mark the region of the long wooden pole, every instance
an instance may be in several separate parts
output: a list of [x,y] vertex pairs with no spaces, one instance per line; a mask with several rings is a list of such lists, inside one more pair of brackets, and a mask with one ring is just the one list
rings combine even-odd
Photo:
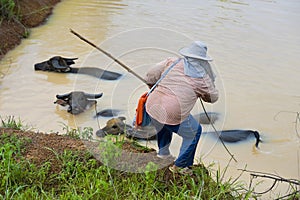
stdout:
[[79,38],[95,48],[103,53],[107,56],[112,59],[117,63],[127,70],[130,74],[131,73],[139,79],[146,84],[148,83],[143,79],[143,78],[133,71],[123,63],[106,51],[97,46],[91,42],[80,35],[76,32],[71,29],[70,28],[70,32]]
[[[137,74],[124,64],[120,61],[114,57],[109,53],[105,51],[91,42],[80,35],[71,29],[70,28],[70,32],[79,38],[92,46],[106,55],[110,58],[112,59],[124,68],[130,73],[131,73],[138,78],[143,82],[146,84],[148,83],[142,78],[142,77]],[[205,112],[208,119],[209,119],[210,123],[213,127],[214,128],[216,133],[218,134],[217,130],[216,130],[211,122],[209,117],[207,113],[203,104],[202,100],[200,99],[202,107],[203,107],[204,111]],[[222,140],[221,139],[222,144],[225,148],[226,150],[234,161],[237,162],[237,161],[234,157],[230,152]]]

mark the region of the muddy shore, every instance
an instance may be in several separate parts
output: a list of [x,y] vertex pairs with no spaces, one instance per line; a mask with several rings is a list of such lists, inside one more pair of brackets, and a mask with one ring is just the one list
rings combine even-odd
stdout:
[[48,17],[52,14],[52,11],[55,5],[61,1],[59,0],[19,0],[14,2],[16,3],[15,9],[18,14],[18,17],[14,17],[10,20],[6,19],[0,19],[0,61],[4,57],[7,52],[13,49],[20,44],[22,40],[30,36],[30,29],[38,26],[42,25],[47,22]]

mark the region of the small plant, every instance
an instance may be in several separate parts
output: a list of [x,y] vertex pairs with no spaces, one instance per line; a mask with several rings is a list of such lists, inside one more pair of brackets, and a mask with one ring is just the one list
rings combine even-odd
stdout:
[[131,146],[135,149],[141,152],[146,153],[153,151],[154,150],[146,146],[140,145],[137,141],[131,140],[133,141],[130,141]]
[[22,175],[22,166],[15,160],[17,159],[21,159],[21,150],[23,142],[20,140],[14,135],[2,134],[0,137],[0,180],[2,180],[0,183],[0,197],[5,198],[3,199],[8,199],[12,198],[15,192],[23,186],[20,186],[16,188],[11,187],[15,184],[15,183]]
[[7,119],[2,119],[2,117],[0,117],[2,124],[1,126],[5,128],[12,128],[17,130],[21,130],[25,127],[21,124],[23,123],[19,120],[21,119],[15,120],[14,116],[9,116],[7,117],[5,118]]
[[0,0],[0,14],[1,18],[9,19],[9,20],[17,17],[18,16],[18,12],[16,10],[16,5],[14,1],[12,0]]
[[65,135],[66,135],[75,139],[79,139],[91,141],[93,138],[93,128],[89,127],[85,127],[82,129],[79,127],[75,129],[76,128],[71,128],[65,124],[63,124],[63,130],[65,131]]
[[99,149],[101,153],[101,160],[105,165],[114,166],[116,163],[116,159],[121,156],[121,153],[122,151],[119,145],[115,145],[117,144],[111,139],[108,139],[108,140],[104,142],[100,142],[99,145]]
[[29,29],[25,27],[24,28],[25,30],[22,36],[24,38],[28,38],[30,35],[30,29]]
[[144,174],[145,174],[146,183],[148,188],[151,188],[154,184],[156,180],[156,174],[158,167],[155,163],[151,162],[149,162],[146,167],[145,170]]
[[89,140],[89,141],[93,139],[93,128],[89,127],[84,127],[82,131],[81,132],[81,139],[88,140]]

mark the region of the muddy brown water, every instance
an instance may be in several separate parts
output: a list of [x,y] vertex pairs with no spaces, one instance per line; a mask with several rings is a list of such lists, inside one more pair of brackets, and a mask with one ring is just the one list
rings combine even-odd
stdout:
[[[111,1],[88,0],[84,2],[78,0],[70,1],[65,0],[56,6],[51,16],[45,25],[32,29],[31,36],[22,42],[20,46],[9,52],[1,62],[0,95],[0,114],[2,118],[13,115],[39,131],[62,131],[64,124],[73,127],[91,127],[96,131],[99,123],[102,128],[109,118],[94,118],[95,112],[108,108],[121,109],[121,116],[126,116],[128,124],[132,121],[138,97],[148,88],[139,80],[105,56],[70,33],[71,28],[108,51],[143,76],[149,67],[168,56],[176,56],[179,49],[194,40],[204,40],[208,45],[209,55],[214,58],[213,64],[217,77],[217,85],[220,91],[220,100],[214,105],[205,104],[207,110],[221,113],[221,118],[216,124],[217,129],[252,129],[260,132],[264,141],[258,150],[254,148],[254,139],[236,144],[226,144],[239,162],[230,162],[226,176],[237,176],[241,168],[277,174],[286,178],[300,179],[299,162],[300,158],[299,143],[300,139],[295,130],[296,112],[300,112],[300,72],[298,56],[300,52],[299,25],[298,27],[300,3],[292,0],[282,0],[200,1],[193,0],[183,1],[148,1],[144,2],[135,0]],[[123,73],[122,79],[115,81],[106,81],[84,75],[64,74],[33,71],[33,65],[56,55],[67,57],[79,57],[74,67],[97,67]],[[65,108],[53,104],[56,94],[63,94],[74,90],[81,90],[91,93],[104,92],[103,98],[99,99],[96,110],[92,108],[76,117],[67,113]],[[222,145],[213,137],[203,134],[195,157],[207,164],[214,162],[224,168],[230,158]],[[171,148],[174,155],[178,155],[180,139],[175,136]],[[271,195],[286,194],[286,186],[280,185]],[[202,112],[199,101],[192,113]],[[241,180],[248,182],[250,174],[243,174]],[[261,191],[268,186],[269,181],[257,187]],[[211,130],[211,127],[204,125],[203,130]],[[155,141],[149,144],[155,147]],[[269,193],[265,198],[271,198]]]

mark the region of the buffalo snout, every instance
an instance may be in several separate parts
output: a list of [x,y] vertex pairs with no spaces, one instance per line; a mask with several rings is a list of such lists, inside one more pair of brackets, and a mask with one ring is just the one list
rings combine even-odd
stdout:
[[45,62],[38,63],[34,65],[34,69],[36,70],[49,71],[50,71],[51,66],[46,62],[48,61],[43,61]]
[[119,117],[117,118],[113,118],[107,121],[106,126],[98,131],[97,130],[96,135],[100,137],[103,136],[103,132],[104,132],[106,136],[108,134],[112,135],[116,135],[123,134],[126,128],[132,128],[128,125],[126,125],[124,121],[127,119],[124,117]]

